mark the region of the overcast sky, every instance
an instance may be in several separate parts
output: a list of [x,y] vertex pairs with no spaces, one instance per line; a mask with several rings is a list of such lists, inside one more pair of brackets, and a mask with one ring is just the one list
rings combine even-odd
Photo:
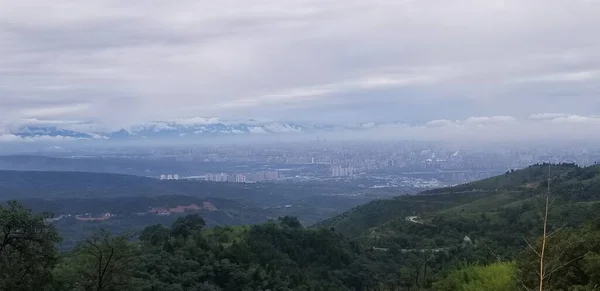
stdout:
[[5,124],[24,119],[90,121],[119,126],[154,120],[169,120],[194,117],[245,118],[324,123],[399,123],[422,127],[466,125],[470,122],[486,120],[517,123],[548,119],[584,123],[598,130],[600,109],[600,1],[592,0],[451,0],[277,0],[79,1],[16,1],[0,0],[0,123]]

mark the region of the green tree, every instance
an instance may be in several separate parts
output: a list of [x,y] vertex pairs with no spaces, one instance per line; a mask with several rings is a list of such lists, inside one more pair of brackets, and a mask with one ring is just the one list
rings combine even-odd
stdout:
[[588,285],[595,288],[600,288],[600,250],[595,251],[591,251],[585,254],[583,260],[583,264],[584,272],[589,276],[589,280]]
[[159,245],[166,242],[170,238],[170,233],[169,229],[159,224],[155,224],[157,225],[152,225],[145,228],[141,233],[139,237],[140,241],[146,242],[153,246]]
[[[548,246],[546,253],[546,281],[544,285],[546,290],[596,290],[600,285],[600,241],[600,221],[592,224],[587,224],[582,227],[575,229],[566,229],[550,237],[547,242]],[[539,287],[538,282],[539,272],[537,272],[536,263],[537,255],[530,251],[526,251],[519,258],[520,279],[523,285],[531,289]],[[541,239],[537,241],[537,245],[541,244]]]
[[183,217],[179,217],[173,224],[171,230],[171,235],[174,237],[181,237],[186,238],[195,233],[201,231],[204,226],[205,226],[205,222],[201,216],[197,215],[188,215]]
[[45,222],[45,219],[50,218],[50,214],[34,214],[16,202],[11,201],[4,207],[0,205],[0,290],[41,290],[51,282],[51,270],[57,261],[56,245],[61,241],[53,226]]
[[470,265],[451,272],[446,278],[433,284],[433,290],[440,291],[478,291],[482,290],[495,291],[510,291],[515,290],[516,286],[514,278],[517,269],[515,263],[496,263],[486,266],[482,266]]
[[135,286],[134,273],[135,262],[137,258],[136,246],[129,241],[129,237],[125,236],[113,236],[109,233],[105,231],[100,231],[79,244],[70,256],[64,259],[54,272],[57,279],[56,285],[58,290],[107,291],[127,290],[131,289]]
[[302,226],[298,219],[295,217],[287,216],[283,216],[285,217],[281,217],[277,220],[280,222],[284,225],[285,225],[291,228],[301,228]]

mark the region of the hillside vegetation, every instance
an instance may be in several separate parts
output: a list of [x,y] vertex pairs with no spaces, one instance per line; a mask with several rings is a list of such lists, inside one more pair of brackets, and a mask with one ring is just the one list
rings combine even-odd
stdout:
[[485,179],[452,187],[429,190],[422,193],[423,195],[430,194],[458,193],[465,191],[477,191],[518,190],[518,189],[536,187],[542,182],[546,181],[549,177],[553,178],[562,176],[569,172],[582,168],[574,164],[557,164],[553,165],[549,168],[547,164],[538,164],[519,170],[514,170],[508,171],[503,175],[492,177]]
[[[137,233],[150,224],[162,224],[169,225],[182,216],[193,213],[201,215],[208,226],[253,224],[267,222],[270,218],[277,217],[277,212],[269,209],[264,209],[229,199],[214,197],[200,197],[165,195],[166,196],[142,197],[76,198],[40,199],[36,198],[20,200],[20,203],[38,213],[46,212],[54,214],[55,219],[52,223],[63,238],[60,245],[61,249],[71,249],[82,239],[100,229],[104,229],[116,234],[131,233]],[[166,215],[159,215],[150,211],[154,209],[169,209],[192,205],[197,206],[201,209],[194,209],[176,212],[170,212]],[[85,216],[99,217],[110,212],[110,218],[100,221],[80,221],[75,216]],[[209,203],[210,208],[203,207],[205,203]]]
[[[567,231],[597,220],[600,212],[600,166],[579,167],[573,164],[563,164],[557,165],[539,164],[521,170],[511,171],[499,176],[458,186],[432,190],[415,195],[375,201],[355,208],[343,214],[320,223],[316,227],[324,227],[354,238],[363,245],[393,253],[400,253],[399,258],[408,253],[433,252],[436,259],[441,259],[449,254],[467,261],[487,264],[499,261],[510,262],[530,253],[531,245],[542,233],[542,212],[545,196],[550,185],[550,209],[547,222],[549,231]],[[446,267],[432,266],[428,274],[420,275],[434,277],[445,273],[445,269],[454,264],[451,260],[443,263]],[[473,272],[468,268],[455,272],[456,277],[465,272]],[[528,283],[532,287],[536,283],[531,279]],[[555,256],[563,256],[557,252]]]
[[573,164],[565,164],[553,165],[542,164],[515,171],[510,171],[502,175],[458,186],[425,191],[417,195],[402,196],[391,199],[373,201],[364,205],[357,207],[343,214],[324,221],[315,226],[333,228],[338,232],[351,237],[356,237],[369,234],[375,229],[380,229],[392,224],[405,222],[407,216],[418,216],[428,220],[432,220],[437,217],[460,216],[464,217],[475,216],[485,213],[492,216],[497,215],[501,212],[510,212],[525,213],[533,209],[536,197],[547,190],[547,182],[550,178],[553,195],[557,198],[556,207],[562,210],[563,214],[568,216],[580,209],[585,209],[582,214],[589,213],[588,208],[595,208],[595,200],[600,201],[600,166],[592,166],[583,168]]
[[22,198],[90,198],[155,196],[162,195],[186,195],[208,197],[206,196],[233,198],[247,196],[259,200],[276,193],[282,196],[288,195],[295,187],[275,184],[251,184],[202,182],[182,180],[176,181],[163,181],[151,178],[118,174],[77,172],[14,171],[0,171],[0,199]]
[[[57,253],[55,246],[60,240],[53,225],[44,223],[45,215],[32,213],[13,201],[0,209],[0,290],[149,290],[373,290],[382,291],[401,290],[464,291],[561,290],[575,291],[597,290],[600,285],[600,199],[600,172],[598,166],[581,168],[575,165],[551,165],[543,164],[477,182],[415,195],[371,202],[311,228],[304,228],[296,218],[285,216],[259,225],[205,228],[206,221],[198,215],[180,216],[168,227],[158,224],[146,227],[139,236],[115,235],[101,230],[81,240],[73,250],[63,254]],[[542,280],[538,275],[542,261]],[[543,218],[547,208],[548,220]],[[552,192],[548,195],[548,183]]]
[[[224,183],[205,181],[181,180],[160,180],[146,177],[118,174],[82,172],[21,171],[8,171],[0,170],[0,200],[39,198],[47,199],[68,198],[149,197],[155,196],[170,195],[201,197],[219,197],[254,203],[263,207],[271,207],[289,204],[302,200],[311,200],[319,195],[323,196],[324,202],[331,205],[338,202],[354,204],[364,202],[367,195],[358,198],[339,195],[325,197],[325,195],[350,193],[358,192],[357,187],[351,184],[335,185],[331,183],[308,182],[304,183]],[[379,191],[372,191],[374,195],[393,195]],[[330,200],[337,200],[333,204]]]
[[[367,193],[363,195],[334,195],[358,191],[356,186],[345,184],[339,187],[329,183],[223,183],[181,180],[175,181],[162,181],[154,178],[117,174],[80,172],[24,171],[0,171],[0,202],[15,199],[36,212],[48,211],[62,218],[54,223],[63,237],[61,248],[69,248],[82,238],[101,228],[105,228],[115,233],[138,232],[147,225],[156,223],[169,224],[183,213],[160,215],[146,213],[153,207],[166,208],[209,202],[216,206],[217,211],[195,211],[203,216],[208,226],[251,224],[265,222],[272,218],[289,215],[296,217],[304,224],[309,225],[374,199],[372,195],[391,195],[387,193]],[[88,214],[94,218],[108,213],[111,215],[109,219],[100,221],[79,221],[74,216]],[[40,157],[35,157],[34,162],[40,162]],[[53,163],[53,158],[48,158],[49,163]]]

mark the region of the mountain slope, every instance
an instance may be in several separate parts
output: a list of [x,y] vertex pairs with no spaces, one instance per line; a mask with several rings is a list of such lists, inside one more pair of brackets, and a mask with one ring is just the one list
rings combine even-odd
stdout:
[[537,187],[541,182],[545,182],[549,177],[554,178],[559,177],[564,174],[578,169],[579,167],[573,164],[561,164],[549,166],[543,164],[541,165],[534,165],[521,170],[509,171],[502,175],[489,178],[477,181],[456,186],[430,190],[424,192],[421,194],[434,194],[455,193],[463,191],[489,191],[506,190],[526,188]]
[[407,216],[431,214],[467,203],[489,195],[487,192],[471,192],[469,193],[460,193],[449,195],[409,195],[383,200],[377,200],[355,208],[341,215],[326,220],[316,225],[318,227],[334,228],[338,232],[347,236],[354,237],[360,236],[370,229],[391,221],[398,219],[404,220]]
[[280,216],[291,215],[298,217],[303,223],[311,224],[340,213],[353,207],[380,197],[376,192],[371,195],[361,190],[362,196],[342,195],[331,195],[335,194],[354,193],[358,189],[351,185],[334,185],[330,183],[305,182],[299,183],[223,183],[203,181],[182,180],[172,181],[129,175],[83,172],[25,171],[0,171],[0,201],[7,200],[44,199],[48,201],[60,199],[66,200],[71,199],[121,199],[125,201],[130,198],[149,198],[167,195],[186,196],[198,198],[204,198],[208,197],[229,199],[238,201],[248,206],[254,206],[269,212],[274,212],[273,216]]
[[535,197],[546,191],[548,177],[551,181],[552,192],[556,199],[556,208],[563,210],[565,215],[576,215],[577,208],[571,205],[580,205],[582,209],[581,216],[589,215],[589,206],[595,206],[594,201],[600,201],[600,166],[593,166],[582,168],[572,164],[550,165],[542,164],[511,172],[495,177],[458,186],[431,190],[412,196],[402,196],[391,199],[375,201],[355,208],[339,216],[321,222],[316,226],[330,227],[341,233],[352,237],[371,236],[373,232],[382,233],[395,232],[391,229],[401,224],[411,223],[406,221],[407,216],[417,216],[430,222],[441,217],[453,216],[463,218],[485,214],[515,211],[524,215],[528,214],[535,206]]
[[191,170],[187,163],[172,161],[160,161],[111,158],[72,158],[56,157],[33,155],[0,155],[0,170],[33,171],[86,172],[94,172],[124,174],[135,175],[158,176],[162,173],[186,173]]
[[[179,217],[189,214],[200,214],[208,226],[253,224],[266,222],[275,216],[274,211],[257,207],[229,199],[214,197],[200,197],[165,195],[166,196],[143,197],[78,198],[67,198],[45,199],[35,198],[19,200],[21,204],[35,212],[48,212],[54,214],[54,219],[50,220],[60,233],[63,238],[61,249],[69,249],[74,247],[77,242],[101,228],[109,230],[115,233],[137,233],[147,226],[157,224],[170,225]],[[85,217],[102,217],[108,213],[108,218],[95,221],[84,221]]]
[[309,182],[289,183],[225,183],[191,180],[160,180],[152,178],[120,174],[85,172],[55,171],[22,171],[0,170],[0,199],[35,198],[121,197],[171,195],[181,195],[203,197],[213,197],[236,198],[253,201],[264,206],[276,206],[310,197],[313,198],[320,195],[329,195],[325,198],[331,199],[333,197],[346,198],[343,196],[330,196],[334,194],[353,193],[357,188],[352,185],[334,185],[330,183]]
[[[233,183],[221,183],[183,180],[169,181],[137,176],[105,173],[79,172],[31,171],[0,171],[0,199],[47,198],[97,198],[120,197],[147,197],[163,195],[180,195],[202,197],[211,197],[237,198],[253,201],[260,204],[275,200],[275,204],[300,198],[304,193],[301,186],[292,184],[260,183],[253,184]],[[305,193],[305,195],[314,195],[314,193]]]

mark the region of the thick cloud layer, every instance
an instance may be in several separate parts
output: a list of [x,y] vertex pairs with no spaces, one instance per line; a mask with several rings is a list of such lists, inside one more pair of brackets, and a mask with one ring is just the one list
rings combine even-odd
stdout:
[[0,124],[23,119],[58,120],[79,120],[117,127],[154,120],[170,120],[202,116],[217,116],[221,118],[264,118],[278,120],[345,124],[362,122],[424,124],[430,120],[466,120],[460,123],[437,121],[425,128],[444,123],[458,131],[471,130],[469,116],[511,116],[537,124],[552,125],[539,116],[536,123],[529,115],[536,112],[565,112],[581,116],[600,115],[600,0],[509,0],[503,1],[385,0],[187,1],[66,1],[0,0]]

